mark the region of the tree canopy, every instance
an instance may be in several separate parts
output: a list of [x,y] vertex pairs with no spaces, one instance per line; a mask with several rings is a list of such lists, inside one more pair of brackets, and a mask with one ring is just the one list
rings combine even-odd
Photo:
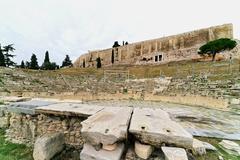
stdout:
[[12,66],[13,66],[16,64],[10,59],[13,58],[15,55],[10,54],[9,52],[14,52],[15,48],[14,49],[13,44],[9,44],[9,45],[3,47],[4,53],[5,51],[4,57],[5,55],[5,63],[7,67]]
[[0,66],[5,67],[6,67],[5,60],[5,58],[0,44]]
[[39,69],[39,67],[36,55],[34,54],[32,54],[30,63],[30,67],[28,68],[33,69]]
[[199,48],[199,52],[197,53],[202,54],[208,54],[213,56],[213,59],[212,59],[214,62],[215,56],[216,54],[223,51],[228,49],[229,50],[233,49],[237,44],[237,42],[233,40],[226,38],[222,38],[220,39],[219,39],[212,41],[209,42]]
[[70,59],[69,55],[66,55],[65,59],[63,60],[61,68],[62,67],[72,66],[72,61]]
[[1,47],[1,44],[0,47],[0,66],[8,67],[13,66],[15,66],[15,64],[12,60],[12,58],[16,55],[10,54],[10,52],[14,52],[15,48],[14,49],[13,44],[9,44],[9,45]]
[[101,68],[101,58],[99,56],[96,60],[97,64],[96,63],[97,68]]
[[120,46],[118,42],[119,41],[115,41],[113,47],[112,45],[113,48],[118,47]]
[[26,67],[24,61],[22,59],[21,63],[20,68],[25,68]]
[[49,54],[48,50],[47,52],[46,50],[44,61],[44,63],[50,63]]
[[114,62],[114,50],[112,49],[111,59],[112,65]]
[[44,61],[41,67],[41,69],[46,70],[54,70],[59,68],[59,67],[55,62],[51,62],[49,56],[49,52],[47,51],[46,50],[45,55]]

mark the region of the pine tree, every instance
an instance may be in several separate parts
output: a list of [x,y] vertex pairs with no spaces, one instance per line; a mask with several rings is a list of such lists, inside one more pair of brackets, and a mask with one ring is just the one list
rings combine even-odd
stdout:
[[33,53],[31,58],[30,65],[30,69],[39,69],[39,68],[36,55],[34,54]]
[[25,64],[24,61],[22,61],[20,67],[21,68],[25,68]]
[[5,60],[5,56],[4,58],[3,52],[1,47],[1,43],[0,46],[0,66],[6,67]]
[[66,55],[66,56],[63,62],[62,61],[62,66],[60,67],[72,66],[72,61],[70,59],[69,55]]
[[238,43],[234,40],[232,40],[228,38],[222,38],[215,40],[207,42],[207,43],[199,48],[200,51],[197,53],[202,55],[205,54],[212,55],[212,61],[216,60],[215,59],[216,54],[221,52],[225,50],[230,50],[234,48],[237,44]]
[[5,52],[4,57],[5,55],[5,63],[7,67],[12,66],[13,66],[17,63],[15,63],[10,59],[12,58],[16,55],[9,54],[9,52],[12,52],[16,49],[12,46],[14,45],[12,44],[8,45],[3,47],[3,51]]
[[96,60],[97,64],[96,63],[97,67],[97,68],[101,68],[101,58],[99,56]]

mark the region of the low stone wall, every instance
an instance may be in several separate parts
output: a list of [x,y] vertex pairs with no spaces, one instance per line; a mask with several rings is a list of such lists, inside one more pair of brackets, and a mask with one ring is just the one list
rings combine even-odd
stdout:
[[83,141],[81,135],[81,122],[86,118],[76,117],[69,117],[65,116],[41,114],[35,115],[31,115],[20,113],[11,113],[7,111],[1,111],[0,118],[0,128],[6,128],[7,130],[6,137],[7,135],[8,141],[9,140],[16,143],[22,143],[27,144],[32,146],[34,143],[37,137],[43,135],[47,133],[53,133],[60,132],[64,133],[65,140],[66,144],[72,146],[76,148],[81,148],[83,144]]
[[10,112],[9,114],[6,110],[5,112],[6,108],[5,107],[1,107],[0,105],[0,128],[8,128],[9,127],[10,119]]

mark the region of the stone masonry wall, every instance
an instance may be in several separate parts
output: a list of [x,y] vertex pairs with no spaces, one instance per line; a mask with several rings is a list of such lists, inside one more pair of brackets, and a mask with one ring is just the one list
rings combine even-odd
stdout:
[[[163,63],[172,61],[185,60],[189,60],[199,58],[197,52],[200,46],[204,44],[209,41],[221,38],[233,38],[233,28],[232,24],[224,24],[226,25],[217,26],[198,30],[177,35],[150,40],[134,43],[119,47],[115,48],[111,48],[103,50],[91,51],[88,53],[80,56],[74,63],[74,67],[83,67],[83,64],[85,64],[85,67],[96,67],[96,60],[99,56],[101,59],[102,66],[107,66],[112,65],[112,56],[114,56],[114,64],[142,64],[147,63],[154,64]],[[162,57],[160,61],[155,62],[155,56],[159,56],[160,54]]]
[[0,128],[4,128],[8,129],[6,135],[9,140],[18,143],[22,143],[26,144],[33,145],[37,137],[47,133],[53,133],[60,132],[64,133],[65,139],[66,144],[72,146],[76,148],[81,148],[83,144],[83,140],[81,136],[81,122],[85,118],[75,117],[56,116],[52,115],[45,115],[41,114],[32,116],[33,115],[10,113],[4,110],[0,116],[0,119],[1,123]]

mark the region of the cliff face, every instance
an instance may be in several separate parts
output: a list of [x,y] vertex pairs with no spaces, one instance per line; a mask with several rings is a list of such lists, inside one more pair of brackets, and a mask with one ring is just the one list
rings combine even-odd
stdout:
[[233,38],[233,28],[232,24],[223,24],[225,25],[216,26],[185,33],[177,35],[150,40],[134,43],[127,45],[114,48],[105,49],[105,50],[92,51],[86,54],[80,56],[74,63],[74,67],[96,67],[96,58],[100,57],[103,66],[109,66],[113,64],[156,64],[170,62],[170,61],[187,60],[198,58],[197,51],[199,47],[209,41],[221,38]]

